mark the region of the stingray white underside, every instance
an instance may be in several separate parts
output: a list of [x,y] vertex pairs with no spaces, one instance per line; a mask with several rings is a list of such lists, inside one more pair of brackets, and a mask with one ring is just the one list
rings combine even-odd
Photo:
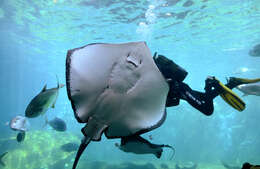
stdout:
[[99,140],[102,133],[105,131],[105,135],[109,138],[119,137],[131,135],[137,133],[144,133],[160,126],[163,122],[165,118],[165,106],[167,95],[169,88],[167,83],[154,62],[150,51],[145,42],[130,42],[132,43],[112,44],[92,44],[79,48],[68,51],[66,67],[66,76],[68,96],[71,101],[75,116],[80,123],[88,123],[85,131],[85,135],[91,135],[92,140]]

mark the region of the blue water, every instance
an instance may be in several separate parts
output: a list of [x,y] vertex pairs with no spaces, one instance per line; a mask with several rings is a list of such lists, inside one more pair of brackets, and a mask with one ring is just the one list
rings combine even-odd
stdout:
[[[134,41],[146,41],[152,53],[157,52],[170,58],[187,70],[189,74],[184,81],[194,89],[203,91],[204,81],[208,75],[215,75],[220,81],[225,82],[225,77],[234,76],[253,78],[260,77],[260,57],[250,57],[248,52],[255,45],[260,43],[260,0],[244,1],[214,0],[154,0],[38,0],[0,0],[0,84],[1,104],[0,137],[3,141],[16,135],[5,123],[17,115],[24,115],[25,108],[33,97],[39,93],[46,83],[50,88],[56,86],[56,74],[60,82],[65,84],[65,64],[66,54],[68,50],[91,43],[101,42],[108,43],[118,43]],[[260,116],[259,112],[260,100],[257,96],[242,97],[246,104],[246,110],[240,113],[229,106],[219,97],[214,100],[215,110],[213,115],[208,117],[199,112],[184,101],[177,107],[168,108],[167,119],[161,127],[145,135],[145,139],[151,134],[153,138],[151,142],[169,144],[175,147],[176,153],[173,161],[168,162],[169,150],[164,153],[162,159],[158,160],[152,155],[136,155],[122,152],[113,145],[120,140],[108,140],[103,136],[101,142],[92,142],[80,160],[79,168],[89,168],[81,161],[103,161],[112,163],[117,163],[122,161],[137,162],[171,163],[220,164],[221,159],[231,164],[240,166],[246,161],[260,164]],[[31,148],[37,140],[38,136],[31,141],[29,136],[23,143],[18,145],[15,141],[10,144],[0,141],[0,154],[5,151],[10,151],[6,158],[7,168],[45,168],[59,160],[59,155],[52,157],[51,149],[46,150],[45,146],[51,145],[55,148],[55,142],[66,141],[66,135],[61,136],[50,128],[41,128],[44,124],[44,116],[34,119],[30,119],[30,128],[31,136],[36,132],[44,133],[39,139],[44,147],[38,147],[39,155],[30,154]],[[65,87],[60,91],[55,110],[51,108],[47,113],[48,118],[59,117],[66,121],[68,128],[67,132],[79,142],[82,136],[80,130],[83,126],[75,120]],[[63,166],[70,168],[75,154],[73,153]],[[10,164],[17,162],[13,158],[21,160],[20,165]],[[45,162],[40,162],[46,155],[50,158]],[[235,89],[233,90],[241,97],[242,93]],[[18,154],[27,152],[25,156]],[[44,138],[49,134],[50,138]]]

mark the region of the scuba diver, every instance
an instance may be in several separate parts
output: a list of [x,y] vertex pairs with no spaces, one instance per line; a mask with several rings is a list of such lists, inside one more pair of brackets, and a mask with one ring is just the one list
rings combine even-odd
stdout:
[[204,87],[205,92],[201,92],[193,90],[185,83],[183,81],[188,73],[181,67],[175,63],[171,60],[162,55],[157,55],[157,51],[153,57],[154,61],[162,74],[168,83],[170,88],[168,94],[166,103],[166,107],[170,107],[179,105],[180,99],[185,100],[191,105],[198,110],[204,114],[208,116],[212,114],[214,110],[213,99],[219,95],[224,99],[224,101],[234,108],[239,111],[243,111],[245,108],[245,104],[242,99],[241,99],[231,90],[239,85],[258,82],[259,82],[260,78],[256,79],[245,79],[241,78],[231,77],[226,81],[228,81],[226,85],[223,84],[217,79],[213,76],[209,76],[205,81],[205,89]]

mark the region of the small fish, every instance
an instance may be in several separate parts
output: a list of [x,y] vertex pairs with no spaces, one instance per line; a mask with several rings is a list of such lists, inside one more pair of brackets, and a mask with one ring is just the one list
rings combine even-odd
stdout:
[[27,107],[25,112],[25,116],[29,118],[33,118],[37,117],[42,114],[46,113],[46,112],[50,107],[55,108],[55,104],[58,96],[59,90],[61,88],[65,86],[63,84],[59,84],[58,77],[57,79],[57,87],[55,88],[47,89],[47,85],[45,85],[40,93],[33,98]]
[[29,124],[29,123],[25,117],[21,116],[17,116],[15,117],[10,121],[9,125],[12,130],[17,131],[22,131],[24,132],[28,130]]
[[45,127],[48,123],[54,130],[62,132],[66,131],[67,127],[65,121],[62,120],[62,119],[55,117],[53,120],[49,121],[48,120],[46,116],[45,123]]
[[148,136],[150,140],[154,140],[153,139],[152,135],[150,135]]
[[18,133],[16,138],[17,142],[21,142],[24,141],[25,137],[25,132],[20,132]]
[[249,55],[255,57],[260,57],[260,44],[257,44],[257,45],[253,47],[254,48],[249,51]]
[[[122,137],[121,140],[121,144],[115,143],[115,146],[119,148],[121,150],[125,152],[129,152],[137,154],[153,154],[158,158],[160,158],[162,154],[164,146],[165,147],[172,149],[174,153],[175,152],[174,148],[168,145],[163,145],[165,144],[159,145],[150,143],[148,140],[146,140],[140,136],[138,135],[134,135],[132,136]],[[169,158],[172,159],[172,158],[173,157]]]
[[260,96],[260,83],[255,83],[251,84],[245,84],[237,86],[237,89],[244,93],[244,95],[242,96],[253,95]]
[[4,167],[6,166],[4,162],[3,161],[4,156],[9,152],[6,152],[0,155],[0,165]]
[[79,146],[79,144],[72,142],[70,143],[65,144],[60,147],[64,152],[70,152],[77,151],[77,150]]

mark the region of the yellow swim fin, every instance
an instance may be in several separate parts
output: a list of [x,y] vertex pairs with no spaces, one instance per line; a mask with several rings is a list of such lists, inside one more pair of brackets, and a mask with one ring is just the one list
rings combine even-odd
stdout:
[[220,95],[226,103],[227,103],[232,107],[239,111],[243,111],[244,110],[246,105],[242,99],[238,96],[230,89],[223,84],[219,81],[219,84],[221,88],[222,88],[224,92],[220,94]]

